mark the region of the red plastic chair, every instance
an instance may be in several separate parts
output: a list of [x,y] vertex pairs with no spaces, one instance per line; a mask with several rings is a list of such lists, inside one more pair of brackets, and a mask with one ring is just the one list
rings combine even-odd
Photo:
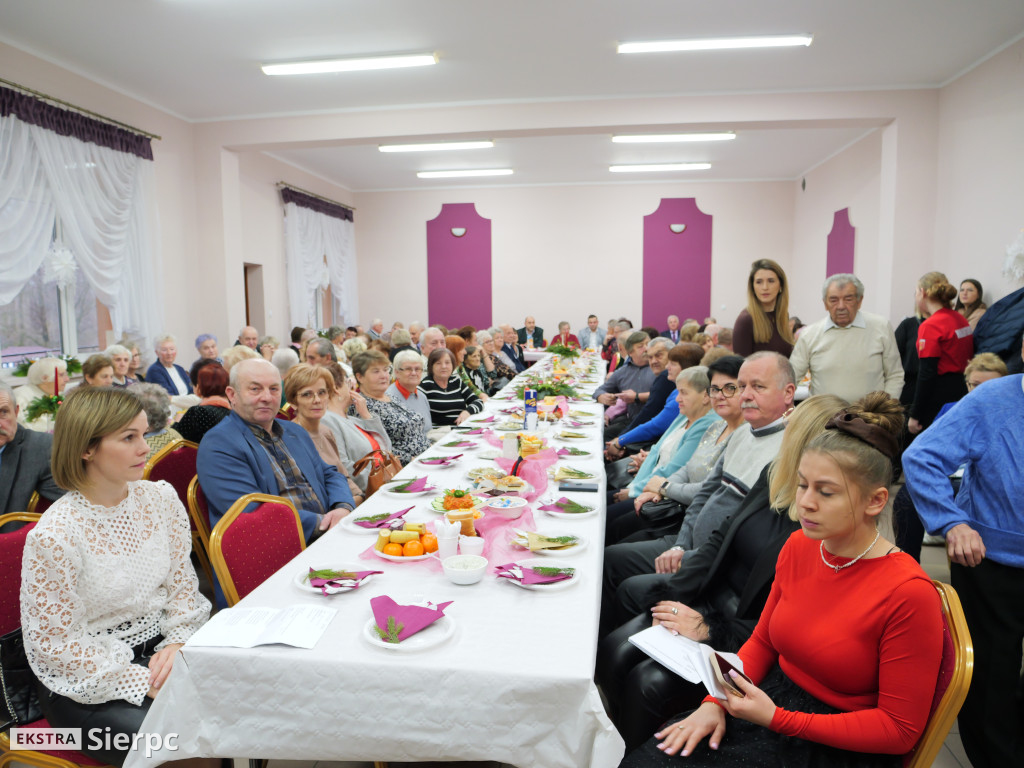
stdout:
[[[304,549],[306,545],[300,518],[295,508],[288,500],[281,497],[262,494],[249,494],[240,498],[232,505],[213,529],[210,536],[210,554],[214,570],[224,593],[228,606],[232,606],[252,591]],[[252,504],[258,505],[247,513],[243,511]]]
[[[0,516],[0,527],[11,522],[22,521],[28,524],[12,532],[0,534],[0,634],[6,634],[20,626],[20,595],[21,571],[25,539],[40,517],[40,513],[25,513],[17,512]],[[9,733],[0,733],[0,768],[7,768],[8,764],[19,763],[44,768],[77,768],[101,766],[106,765],[74,750],[12,750]],[[17,727],[44,730],[51,727],[45,718],[28,723],[22,724]]]

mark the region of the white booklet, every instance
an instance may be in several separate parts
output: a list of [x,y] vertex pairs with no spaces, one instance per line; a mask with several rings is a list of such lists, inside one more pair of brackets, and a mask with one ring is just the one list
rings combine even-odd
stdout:
[[258,645],[283,644],[309,649],[313,648],[322,636],[338,611],[334,608],[300,605],[282,609],[234,607],[219,611],[187,641],[186,646],[227,647],[251,648]]
[[[629,637],[628,640],[662,665],[692,683],[703,683],[710,694],[722,700],[726,700],[726,694],[717,680],[710,659],[716,652],[712,647],[692,640],[681,635],[673,635],[670,631],[659,625],[650,627]],[[718,652],[721,656],[739,670],[743,671],[743,664],[737,655],[732,653]]]

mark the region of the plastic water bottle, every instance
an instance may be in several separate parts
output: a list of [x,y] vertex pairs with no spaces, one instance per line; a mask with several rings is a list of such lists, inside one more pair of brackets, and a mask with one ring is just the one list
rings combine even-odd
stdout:
[[535,431],[537,426],[537,391],[534,389],[526,389],[524,392],[524,429],[527,431]]

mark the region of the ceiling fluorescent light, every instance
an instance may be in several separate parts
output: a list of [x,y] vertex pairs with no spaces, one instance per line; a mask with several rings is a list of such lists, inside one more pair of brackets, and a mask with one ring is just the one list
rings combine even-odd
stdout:
[[310,61],[262,65],[262,71],[268,75],[294,75],[389,69],[435,65],[438,59],[435,53],[425,54],[411,54],[328,60]]
[[450,178],[473,177],[502,176],[512,175],[514,170],[507,168],[500,169],[484,169],[462,170],[438,171],[422,171],[417,173],[417,177],[425,179]]
[[786,36],[775,36],[674,40],[626,43],[619,44],[617,53],[640,53],[709,50],[715,50],[809,46],[814,38],[810,35],[788,35]]
[[437,151],[492,148],[495,142],[488,140],[482,141],[474,141],[448,142],[413,144],[379,145],[377,149],[381,152],[404,152]]
[[719,132],[715,133],[656,134],[626,135],[613,135],[611,140],[615,143],[663,143],[696,142],[726,141],[735,139],[737,134],[730,132]]
[[648,172],[680,171],[699,170],[706,170],[711,168],[711,163],[704,163],[696,162],[694,163],[675,163],[653,164],[619,165],[614,165],[609,167],[609,171],[615,173]]

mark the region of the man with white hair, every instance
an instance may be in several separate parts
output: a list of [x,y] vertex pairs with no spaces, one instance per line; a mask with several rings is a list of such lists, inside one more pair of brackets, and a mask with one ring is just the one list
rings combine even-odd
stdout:
[[419,349],[420,347],[420,339],[424,328],[423,324],[417,321],[415,321],[409,324],[408,331],[410,335],[412,345]]
[[247,325],[240,330],[236,345],[246,346],[256,351],[258,348],[259,334],[257,329],[253,326]]
[[714,346],[719,346],[719,334],[723,327],[715,323],[710,323],[705,326],[704,333],[711,337]]
[[338,362],[337,356],[334,345],[327,339],[320,338],[311,340],[307,346],[305,362],[311,365],[328,365],[333,362]]
[[680,321],[678,316],[673,314],[668,316],[667,321],[668,328],[660,333],[660,336],[670,339],[674,343],[678,343],[680,340]]
[[425,357],[429,357],[430,353],[436,349],[445,348],[445,343],[444,334],[437,328],[431,327],[422,331],[420,335],[420,352]]
[[527,368],[523,352],[518,340],[517,332],[511,324],[501,324],[503,342],[499,356],[503,355],[512,369],[519,373]]
[[811,375],[810,394],[833,394],[852,402],[873,391],[885,390],[892,397],[899,399],[904,383],[903,365],[892,328],[886,318],[860,310],[864,296],[864,285],[854,274],[840,273],[828,277],[823,285],[822,299],[829,316],[803,329],[789,359],[798,381],[809,371]]
[[385,327],[381,318],[375,318],[372,323],[370,329],[366,332],[374,339],[381,339]]
[[[322,460],[308,432],[296,424],[276,418],[281,402],[282,383],[279,370],[268,361],[260,358],[241,361],[232,367],[226,393],[232,407],[231,413],[205,435],[200,444],[197,465],[199,481],[208,502],[211,530],[238,498],[252,492],[286,497],[298,511],[307,543],[335,525],[355,507],[346,477]],[[217,591],[218,605],[225,605],[218,585]]]
[[50,470],[50,460],[53,438],[52,434],[30,430],[18,424],[17,418],[19,410],[13,390],[5,383],[0,382],[0,514],[26,510],[33,492],[38,492],[41,497],[51,500],[59,499],[65,492],[54,483]]

